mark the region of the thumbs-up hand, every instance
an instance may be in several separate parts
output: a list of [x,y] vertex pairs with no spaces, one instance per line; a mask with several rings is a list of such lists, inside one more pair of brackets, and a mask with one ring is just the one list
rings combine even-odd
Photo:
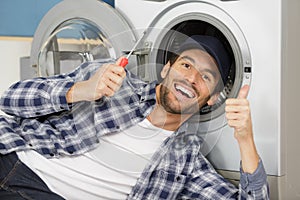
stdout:
[[250,109],[249,102],[246,98],[248,94],[249,90],[249,85],[246,85],[241,88],[237,98],[233,98],[229,99],[226,100],[226,105],[225,109],[227,121],[228,121],[228,125],[233,128],[235,129],[234,135],[237,140],[244,140],[251,139],[253,138],[252,129],[252,123]]
[[248,94],[249,90],[249,86],[245,84],[241,89],[239,93],[238,98],[234,99],[234,98],[226,100],[226,106],[225,108],[227,120],[230,127],[234,128],[234,136],[237,140],[239,145],[241,158],[242,167],[243,171],[252,174],[257,168],[259,161],[259,156],[257,152],[256,147],[253,136],[251,115],[249,103],[246,98]]

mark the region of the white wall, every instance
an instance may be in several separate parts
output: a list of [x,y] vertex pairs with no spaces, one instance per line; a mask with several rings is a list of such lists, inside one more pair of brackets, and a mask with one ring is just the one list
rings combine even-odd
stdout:
[[0,77],[0,95],[13,83],[19,80],[20,80],[20,57],[29,56],[30,56],[31,44],[32,39],[30,38],[24,38],[4,37],[0,37],[0,63],[1,61],[0,70],[1,68]]

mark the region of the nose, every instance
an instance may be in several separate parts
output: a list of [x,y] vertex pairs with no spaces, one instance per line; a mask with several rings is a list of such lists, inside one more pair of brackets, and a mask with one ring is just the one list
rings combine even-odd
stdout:
[[201,76],[201,74],[195,69],[190,69],[185,75],[186,80],[188,80],[191,84],[196,85],[200,84],[202,79]]

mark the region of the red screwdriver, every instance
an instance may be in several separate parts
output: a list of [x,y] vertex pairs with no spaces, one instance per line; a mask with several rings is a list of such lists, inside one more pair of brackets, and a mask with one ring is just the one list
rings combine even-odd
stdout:
[[129,53],[126,57],[122,58],[119,65],[123,67],[124,67],[128,64],[128,60],[131,55],[134,51],[140,42],[143,38],[143,36],[144,36],[146,32],[144,30],[143,34],[135,44]]

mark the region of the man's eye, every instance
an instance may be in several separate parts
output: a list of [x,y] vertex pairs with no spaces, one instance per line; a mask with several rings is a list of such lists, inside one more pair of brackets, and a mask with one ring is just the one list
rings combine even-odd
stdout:
[[187,63],[185,63],[182,64],[185,68],[190,69],[191,67],[191,65]]
[[203,74],[202,77],[202,79],[206,81],[210,81],[210,77],[207,75]]

